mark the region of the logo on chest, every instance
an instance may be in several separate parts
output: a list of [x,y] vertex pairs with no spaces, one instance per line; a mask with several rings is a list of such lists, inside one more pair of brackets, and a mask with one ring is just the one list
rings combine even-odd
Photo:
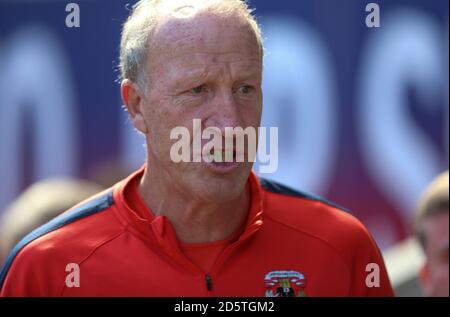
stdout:
[[296,271],[280,271],[272,271],[266,274],[264,279],[266,291],[265,294],[266,297],[306,297],[305,289],[306,285],[306,280],[303,274]]

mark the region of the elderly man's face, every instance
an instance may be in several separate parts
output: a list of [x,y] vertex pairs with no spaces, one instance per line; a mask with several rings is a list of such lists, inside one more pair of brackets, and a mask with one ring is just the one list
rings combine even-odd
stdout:
[[[186,127],[190,132],[192,146],[193,137],[201,131],[193,131],[193,119],[201,119],[202,128],[215,127],[220,128],[224,136],[224,127],[253,127],[257,130],[260,123],[262,104],[261,82],[262,64],[261,51],[255,36],[248,25],[238,18],[224,18],[209,14],[204,14],[193,17],[171,18],[161,23],[154,36],[146,72],[149,80],[147,96],[142,110],[148,132],[149,158],[150,168],[155,168],[171,183],[187,193],[191,198],[215,202],[225,201],[235,198],[243,191],[252,163],[247,162],[228,165],[224,164],[189,162],[174,163],[170,157],[170,149],[175,141],[170,139],[170,130],[176,126]],[[202,146],[209,141],[202,139]]]

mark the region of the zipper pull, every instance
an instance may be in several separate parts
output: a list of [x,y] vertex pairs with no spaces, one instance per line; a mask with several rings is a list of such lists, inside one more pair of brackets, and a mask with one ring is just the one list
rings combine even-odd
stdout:
[[208,291],[212,291],[212,279],[210,275],[208,274],[206,274],[205,277],[206,287]]

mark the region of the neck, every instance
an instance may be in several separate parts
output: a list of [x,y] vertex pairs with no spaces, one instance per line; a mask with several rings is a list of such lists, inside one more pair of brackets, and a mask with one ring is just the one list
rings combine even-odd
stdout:
[[250,202],[248,186],[237,198],[226,202],[213,202],[197,201],[191,198],[192,196],[175,189],[169,177],[165,180],[161,177],[161,173],[155,173],[149,168],[147,162],[147,167],[141,180],[139,187],[139,191],[144,200],[155,216],[163,215],[169,219],[177,235],[178,240],[183,243],[206,243],[225,239],[238,230],[245,220],[249,209]]

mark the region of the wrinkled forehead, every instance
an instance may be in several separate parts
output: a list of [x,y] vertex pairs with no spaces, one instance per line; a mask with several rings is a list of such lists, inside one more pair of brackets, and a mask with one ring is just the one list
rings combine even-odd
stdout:
[[173,12],[174,13],[162,18],[158,24],[152,37],[149,47],[151,47],[150,56],[156,62],[162,59],[166,60],[186,55],[209,53],[213,55],[217,55],[217,59],[228,60],[240,59],[261,61],[262,55],[261,48],[254,31],[246,19],[238,15],[222,15],[208,11],[200,11],[190,6],[184,6]]
[[212,54],[210,53],[193,53],[188,55],[184,54],[176,56],[163,66],[161,65],[155,70],[159,70],[163,68],[163,70],[156,73],[159,79],[163,77],[175,86],[183,86],[187,84],[199,83],[209,78],[223,78],[225,73],[235,80],[241,79],[254,80],[260,81],[262,76],[262,70],[259,58],[251,59],[245,59],[238,53],[231,52],[231,53]]

